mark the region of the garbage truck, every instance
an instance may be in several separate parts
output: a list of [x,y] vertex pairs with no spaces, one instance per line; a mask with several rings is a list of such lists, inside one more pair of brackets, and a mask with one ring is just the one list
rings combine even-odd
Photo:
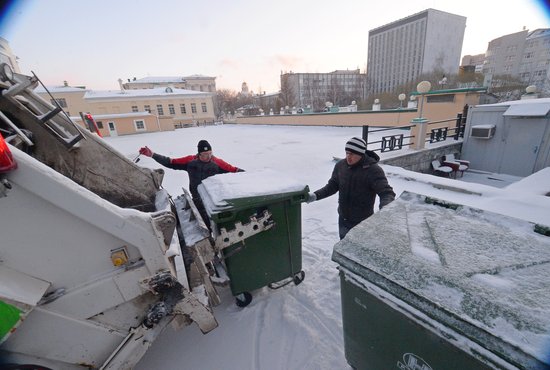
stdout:
[[33,91],[41,83],[38,77],[14,73],[8,64],[1,64],[0,72],[0,369],[129,369],[134,366],[168,324],[178,328],[194,323],[206,334],[218,326],[211,307],[221,302],[212,280],[212,262],[219,251],[232,244],[227,239],[238,241],[262,231],[272,223],[254,219],[240,224],[224,235],[223,246],[216,244],[187,192],[173,198],[162,188],[163,170],[143,168],[113,148],[96,134],[74,123],[53,98],[48,102]]

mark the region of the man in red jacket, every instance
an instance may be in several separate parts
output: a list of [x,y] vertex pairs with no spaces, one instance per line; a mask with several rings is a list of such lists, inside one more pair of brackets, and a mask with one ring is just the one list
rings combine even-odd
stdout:
[[212,146],[205,140],[200,140],[197,146],[198,151],[197,154],[176,158],[171,158],[155,153],[147,146],[140,148],[139,153],[146,156],[151,157],[160,164],[168,168],[187,171],[189,178],[189,187],[193,200],[205,222],[209,226],[210,222],[202,201],[197,190],[198,185],[205,179],[209,177],[217,174],[233,172],[242,172],[245,171],[228,163],[212,155]]

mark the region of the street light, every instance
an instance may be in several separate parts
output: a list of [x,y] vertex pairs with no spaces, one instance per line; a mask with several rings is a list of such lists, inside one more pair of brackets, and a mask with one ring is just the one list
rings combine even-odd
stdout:
[[422,118],[423,107],[424,95],[425,94],[430,91],[431,87],[431,83],[428,81],[421,81],[417,86],[417,92],[420,93],[421,97],[420,107],[419,118]]
[[404,107],[403,106],[403,102],[406,98],[406,95],[403,93],[402,93],[398,95],[398,98],[400,102],[400,108]]

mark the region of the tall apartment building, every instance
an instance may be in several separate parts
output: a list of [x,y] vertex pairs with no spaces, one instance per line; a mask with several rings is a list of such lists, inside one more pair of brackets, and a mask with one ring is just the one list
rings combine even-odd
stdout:
[[305,107],[309,106],[316,110],[320,110],[325,107],[325,103],[329,101],[336,105],[350,105],[352,101],[363,100],[366,96],[366,74],[361,73],[359,69],[354,70],[338,70],[328,73],[294,73],[292,72],[281,74],[281,86],[288,85],[294,96],[296,107]]
[[483,72],[486,75],[509,75],[520,78],[522,82],[528,85],[535,85],[540,89],[549,82],[550,74],[550,29],[539,29],[532,31],[524,30],[519,32],[502,36],[489,42]]
[[134,89],[150,89],[160,87],[167,87],[169,86],[182,89],[206,92],[216,92],[215,77],[205,76],[196,74],[189,76],[175,76],[153,77],[147,77],[139,79],[128,79],[126,83],[122,83],[122,87],[127,90]]
[[518,75],[522,58],[524,52],[526,39],[528,34],[528,30],[525,30],[511,34],[502,36],[489,42],[487,50],[485,54],[486,58],[483,69],[483,74],[498,75],[503,75],[505,74],[514,76]]
[[426,10],[369,31],[367,74],[369,85],[369,93],[380,93],[393,92],[396,87],[408,83],[413,83],[423,74],[438,71],[449,74],[457,73],[459,65],[466,23],[466,17],[432,9]]

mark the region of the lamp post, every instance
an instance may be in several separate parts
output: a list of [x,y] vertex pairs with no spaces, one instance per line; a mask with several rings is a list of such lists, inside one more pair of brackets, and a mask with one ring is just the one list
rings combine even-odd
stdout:
[[430,91],[431,87],[431,83],[428,81],[421,81],[417,86],[417,90],[419,94],[420,92],[421,98],[419,116],[419,118],[422,118],[423,107],[424,95],[425,94]]
[[419,150],[424,148],[427,129],[427,120],[422,117],[424,96],[431,88],[431,83],[428,81],[421,81],[417,86],[417,92],[421,95],[420,106],[419,117],[412,120],[412,122],[415,126],[415,138],[414,149]]
[[406,98],[406,95],[404,93],[400,93],[402,94],[399,94],[398,98],[400,102],[400,108],[404,107],[403,106],[403,102]]

